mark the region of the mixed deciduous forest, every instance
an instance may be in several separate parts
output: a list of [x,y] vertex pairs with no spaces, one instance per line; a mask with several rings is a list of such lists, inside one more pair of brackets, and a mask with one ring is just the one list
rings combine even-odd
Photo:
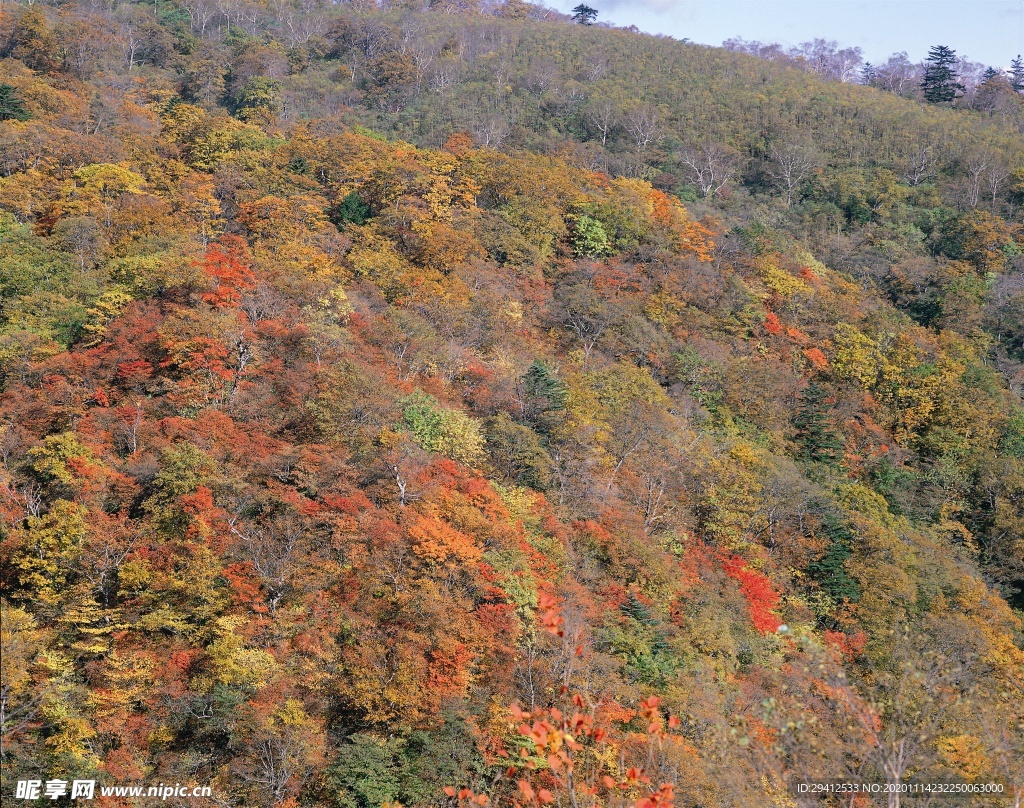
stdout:
[[482,8],[470,0],[329,5],[313,0],[77,1],[0,5],[0,586],[2,622],[0,790],[6,802],[24,778],[212,784],[216,805],[351,808],[557,805],[563,808],[930,805],[922,796],[802,795],[796,786],[817,781],[998,783],[1003,794],[962,804],[1024,805],[1024,85],[996,71],[950,94],[850,82],[796,54],[780,59],[581,23],[519,0]]

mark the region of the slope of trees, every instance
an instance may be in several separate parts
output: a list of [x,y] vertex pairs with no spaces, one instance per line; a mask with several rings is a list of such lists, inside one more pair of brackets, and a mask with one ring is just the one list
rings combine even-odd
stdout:
[[1024,342],[1019,115],[928,107],[865,87],[832,83],[758,59],[590,25],[566,25],[537,7],[511,3],[486,14],[454,4],[427,10],[188,4],[3,7],[0,16],[0,235],[0,529],[2,793],[20,779],[211,783],[221,804],[358,808],[475,805],[679,806],[798,805],[797,784],[823,779],[995,781],[1019,800],[1024,793],[1022,590],[1024,583]]

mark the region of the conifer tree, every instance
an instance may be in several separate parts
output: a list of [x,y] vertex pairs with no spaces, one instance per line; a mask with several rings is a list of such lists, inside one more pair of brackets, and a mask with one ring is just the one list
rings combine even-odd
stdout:
[[357,225],[364,225],[372,213],[370,208],[357,192],[353,191],[341,200],[333,212],[331,219],[337,226],[342,227],[346,224],[351,223]]
[[11,120],[23,121],[29,119],[31,115],[24,105],[24,103],[15,93],[15,88],[7,84],[0,84],[0,121]]
[[1017,93],[1024,92],[1024,61],[1019,54],[1015,59],[1011,61],[1010,72],[1010,84]]
[[958,80],[958,76],[955,70],[956,58],[955,51],[946,46],[935,46],[929,51],[925,72],[921,86],[925,99],[931,103],[950,103],[957,97],[958,93],[963,93],[965,88]]
[[572,19],[576,23],[584,25],[593,25],[597,18],[598,14],[597,10],[584,4],[580,4],[572,9],[573,14]]
[[799,457],[803,460],[821,463],[837,468],[843,458],[844,442],[832,423],[829,413],[828,393],[826,389],[816,382],[812,382],[802,394],[792,423],[797,429],[796,440],[800,447]]
[[822,526],[822,532],[828,541],[827,548],[822,556],[808,565],[808,571],[818,582],[824,592],[839,601],[847,600],[854,602],[860,599],[861,593],[859,584],[846,570],[845,563],[853,555],[851,547],[856,537],[850,526],[834,514],[826,514]]
[[524,420],[530,423],[541,433],[547,433],[561,421],[567,400],[567,390],[565,384],[555,376],[545,363],[535,359],[522,378]]

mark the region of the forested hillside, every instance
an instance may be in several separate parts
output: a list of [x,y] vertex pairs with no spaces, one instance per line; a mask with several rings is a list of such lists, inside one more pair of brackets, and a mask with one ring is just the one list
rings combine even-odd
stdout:
[[[962,804],[1021,806],[1024,789],[1024,98],[1001,76],[987,80],[994,104],[928,104],[735,52],[571,22],[527,3],[417,7],[158,0],[153,3],[0,4],[0,585],[2,621],[0,792],[7,802],[18,780],[95,779],[100,785],[211,784],[216,805],[361,808],[491,805],[625,808],[933,804],[923,797],[809,796],[796,787],[818,780],[998,784],[1002,796],[968,795]],[[102,805],[152,805],[153,798],[108,797]]]

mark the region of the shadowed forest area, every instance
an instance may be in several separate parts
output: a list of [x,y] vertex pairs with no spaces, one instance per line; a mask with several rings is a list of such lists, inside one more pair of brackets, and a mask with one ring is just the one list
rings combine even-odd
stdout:
[[[820,781],[997,783],[1001,794],[965,796],[962,805],[1024,805],[1024,74],[929,75],[897,62],[852,73],[836,50],[783,53],[739,40],[717,49],[590,23],[515,0],[500,5],[238,0],[0,4],[0,728],[4,804],[20,781],[94,779],[99,785],[210,784],[215,805],[343,808],[865,806],[939,805],[930,795],[814,795],[797,787]],[[99,805],[150,806],[145,797],[96,797]]]

